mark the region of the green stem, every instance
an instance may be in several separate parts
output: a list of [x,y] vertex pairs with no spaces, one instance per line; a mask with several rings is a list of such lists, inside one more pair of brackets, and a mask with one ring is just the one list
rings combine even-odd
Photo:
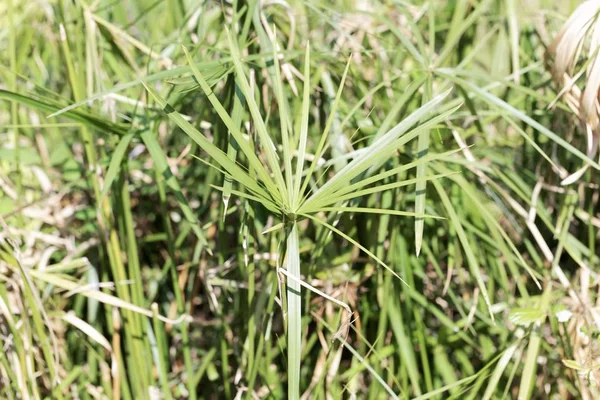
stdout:
[[[20,135],[17,127],[19,123],[18,118],[18,103],[12,100],[11,105],[10,114],[11,116],[10,121],[15,127],[13,128],[14,132],[15,166],[16,180],[17,205],[18,207],[21,203],[22,179],[20,165]],[[17,32],[14,19],[15,4],[14,0],[8,1],[9,34],[9,53],[10,67],[12,72],[16,72],[18,70],[16,52],[16,38]],[[11,91],[16,92],[17,90],[17,75],[13,73],[10,73],[9,87]]]
[[[299,399],[300,367],[301,345],[301,288],[299,282],[294,280],[288,279],[287,286],[288,324],[288,399],[293,400]],[[299,249],[298,228],[296,223],[294,222],[288,235],[287,242],[287,259],[286,266],[289,275],[300,280],[300,270]]]

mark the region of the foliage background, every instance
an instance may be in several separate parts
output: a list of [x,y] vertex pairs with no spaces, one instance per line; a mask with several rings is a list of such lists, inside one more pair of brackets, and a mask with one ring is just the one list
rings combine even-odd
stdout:
[[[233,1],[6,1],[0,2],[0,214],[2,218],[0,276],[0,397],[5,398],[285,398],[291,376],[298,374],[302,398],[598,398],[598,313],[598,163],[586,156],[586,138],[579,117],[567,106],[549,71],[555,59],[546,51],[553,37],[579,2],[471,0],[439,1]],[[296,372],[288,363],[286,277],[276,272],[290,246],[278,224],[289,218],[249,199],[239,177],[224,176],[201,145],[169,118],[178,115],[241,166],[253,165],[237,148],[222,114],[200,86],[181,44],[233,123],[255,144],[259,160],[265,163],[268,150],[247,104],[253,96],[276,150],[292,158],[303,128],[307,135],[306,167],[319,154],[309,190],[314,191],[392,128],[438,94],[453,90],[433,112],[437,116],[461,104],[460,108],[372,165],[364,177],[427,158],[382,180],[391,190],[376,189],[345,205],[380,210],[381,214],[318,209],[314,217],[333,226],[341,235],[312,219],[298,220],[300,272],[304,283],[346,304],[353,312],[350,326],[343,307],[303,287],[300,366]],[[592,167],[575,183],[565,186],[560,181],[587,163]],[[329,119],[331,128],[322,155],[317,146]],[[281,122],[287,123],[294,142],[286,147]],[[251,91],[239,89],[240,70],[248,77]],[[384,261],[393,273],[380,266],[367,252]],[[587,65],[575,62],[575,73]]]

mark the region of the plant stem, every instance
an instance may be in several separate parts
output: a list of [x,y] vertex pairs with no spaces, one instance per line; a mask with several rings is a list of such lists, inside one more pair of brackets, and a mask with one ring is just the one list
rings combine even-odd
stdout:
[[[293,400],[299,399],[300,364],[301,346],[301,307],[300,284],[294,280],[288,280],[287,284],[288,326],[288,399]],[[287,257],[286,268],[289,274],[295,278],[300,279],[299,243],[297,224],[294,222],[288,235],[287,240]]]

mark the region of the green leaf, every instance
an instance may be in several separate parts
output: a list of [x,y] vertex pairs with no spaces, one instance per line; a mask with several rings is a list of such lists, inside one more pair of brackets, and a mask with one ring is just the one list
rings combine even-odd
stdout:
[[[538,357],[541,346],[542,340],[540,332],[541,320],[538,320],[532,328],[529,337],[529,342],[527,348],[526,356],[520,383],[518,395],[518,400],[528,400],[532,397],[533,390],[536,385]],[[544,316],[546,314],[549,308],[551,299],[552,289],[552,285],[547,285],[541,297],[539,307]]]
[[237,79],[240,85],[240,89],[245,98],[248,107],[257,133],[260,141],[260,145],[266,155],[267,161],[271,172],[275,177],[275,182],[284,206],[289,208],[289,200],[286,186],[283,177],[273,142],[267,130],[266,126],[247,79],[245,73],[241,60],[237,43],[232,37],[228,29],[226,28],[231,53]]
[[466,89],[472,92],[480,98],[506,112],[511,116],[526,123],[574,155],[595,168],[600,170],[600,165],[562,138],[521,111],[497,97],[471,83],[457,77],[453,71],[449,69],[441,69],[436,72]]
[[446,119],[450,115],[460,106],[455,107],[417,127],[404,136],[406,132],[434,109],[437,105],[443,101],[450,92],[450,90],[435,98],[420,108],[373,143],[363,152],[328,181],[308,198],[301,207],[302,211],[317,209],[321,203],[327,200],[331,205],[331,198],[335,196],[336,191],[340,190],[352,180],[377,162],[386,159],[400,146],[416,136],[423,131]]
[[120,166],[127,149],[134,135],[133,133],[128,133],[122,137],[113,152],[110,164],[105,176],[104,180],[104,184],[98,203],[102,203],[111,186],[119,171]]
[[[161,81],[170,78],[180,76],[191,71],[190,66],[181,66],[151,74],[132,80],[132,81],[119,84],[108,90],[94,95],[70,105],[62,108],[58,107],[54,110],[47,110],[53,114],[47,117],[49,118],[55,117],[64,113],[68,112],[97,100],[102,99],[111,94],[116,93],[146,83]],[[210,72],[216,69],[222,73],[212,78],[213,83],[222,79],[223,66],[232,62],[231,57],[225,57],[215,61],[209,61],[193,64],[198,69],[206,72]],[[253,54],[247,58],[248,61],[267,60],[273,58],[270,52],[267,54]]]
[[[93,128],[97,129],[101,132],[111,132],[119,135],[123,135],[127,133],[127,129],[125,127],[106,121],[100,117],[83,111],[65,111],[65,117],[73,121],[76,121]],[[61,106],[47,99],[38,99],[2,89],[0,89],[0,99],[15,101],[26,106],[42,111],[48,112],[58,110],[59,110]]]
[[571,369],[573,369],[577,371],[588,371],[589,369],[577,361],[576,360],[562,359],[562,363],[567,367]]
[[[379,185],[366,189],[359,190],[343,195],[341,195],[324,199],[318,204],[318,207],[305,209],[304,207],[302,212],[316,212],[329,205],[335,203],[337,203],[371,194],[416,184],[419,182],[439,179],[447,177],[457,173],[458,172],[453,172],[449,173],[427,176],[420,178],[416,178],[408,179],[398,182],[383,185]],[[424,215],[421,213],[416,213],[419,215]]]
[[327,122],[316,149],[314,153],[314,157],[305,176],[300,192],[301,195],[305,193],[313,173],[323,152],[332,124],[336,117],[336,113],[350,65],[350,58],[349,58],[342,76],[341,81],[332,106],[330,112]]
[[[257,172],[270,194],[268,194],[254,182],[256,181],[242,170],[228,158],[224,159],[221,154],[223,152],[211,143],[199,132],[184,119],[175,112],[168,113],[169,117],[173,120],[216,161],[241,183],[249,189],[267,198],[281,199],[281,194],[269,175],[267,171],[259,160],[250,144],[243,136],[239,128],[216,97],[209,85],[200,72],[195,66],[191,57],[186,48],[182,47],[194,76],[221,119],[235,139],[239,147],[248,159],[251,168]],[[236,81],[242,84],[242,76],[238,75]],[[167,105],[166,101],[162,100],[159,104]],[[248,102],[247,93],[243,93]]]
[[[144,83],[145,88],[166,113],[169,118],[174,122],[193,140],[217,162],[222,167],[238,182],[256,195],[269,201],[270,197],[264,189],[240,167],[231,161],[227,155],[207,139],[195,128],[176,111],[161,97],[149,86]],[[162,151],[159,146],[158,150]]]
[[299,213],[298,215],[302,216],[309,219],[318,224],[323,226],[329,230],[337,234],[363,251],[379,264],[391,273],[403,283],[406,284],[406,282],[392,269],[384,262],[374,254],[355,240],[330,224],[314,216],[306,214]]
[[[173,191],[186,220],[189,222],[192,229],[203,247],[207,246],[208,243],[197,219],[196,215],[190,207],[181,190],[180,186],[175,177],[171,172],[166,156],[163,151],[154,134],[150,131],[146,131],[142,133],[141,137],[153,160],[158,171],[160,171],[170,189]],[[210,254],[211,251],[208,247],[207,250]]]
[[472,244],[469,240],[466,234],[459,218],[455,210],[442,185],[437,180],[432,180],[433,184],[449,216],[450,221],[455,229],[466,255],[468,261],[469,269],[473,275],[483,296],[489,312],[492,321],[494,320],[494,316],[492,312],[489,296],[480,269],[478,261],[471,248]]
[[511,322],[517,325],[526,327],[534,323],[541,321],[546,315],[538,308],[528,307],[530,308],[515,308],[510,311],[508,317]]
[[301,186],[304,163],[307,148],[310,98],[310,43],[307,41],[304,68],[304,81],[301,116],[301,121],[296,168],[296,173],[294,179],[294,188],[293,192],[294,196],[292,200],[292,209],[296,210],[300,204],[303,193],[301,191]]
[[518,347],[519,342],[513,344],[504,351],[494,370],[491,377],[488,382],[486,390],[481,400],[490,400],[496,391],[497,391],[497,387],[505,371],[513,357]]
[[411,217],[419,217],[437,219],[446,219],[443,217],[438,216],[423,214],[419,214],[415,212],[410,212],[393,210],[377,208],[353,207],[324,207],[319,210],[324,212],[333,211],[343,213],[343,212],[366,213],[388,215],[400,216]]
[[[423,214],[425,209],[426,195],[426,180],[421,180],[417,182],[415,189],[415,209],[418,214]],[[417,149],[416,153],[418,158],[426,156],[429,150],[430,135],[430,131],[424,128],[418,137]],[[417,218],[415,221],[415,245],[416,255],[419,256],[421,250],[423,237],[424,225],[425,221],[421,218]],[[425,92],[424,99],[429,100],[433,94],[432,84],[432,79],[430,78],[425,86]],[[417,178],[423,178],[427,172],[427,163],[422,163],[417,166]]]

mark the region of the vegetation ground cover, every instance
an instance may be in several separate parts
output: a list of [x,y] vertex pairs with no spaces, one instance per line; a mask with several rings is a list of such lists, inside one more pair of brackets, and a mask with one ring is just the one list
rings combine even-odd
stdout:
[[598,307],[598,177],[599,2],[490,0],[356,1],[189,1],[185,0],[87,1],[5,0],[0,5],[0,398],[13,399],[409,398],[414,399],[599,398]]

